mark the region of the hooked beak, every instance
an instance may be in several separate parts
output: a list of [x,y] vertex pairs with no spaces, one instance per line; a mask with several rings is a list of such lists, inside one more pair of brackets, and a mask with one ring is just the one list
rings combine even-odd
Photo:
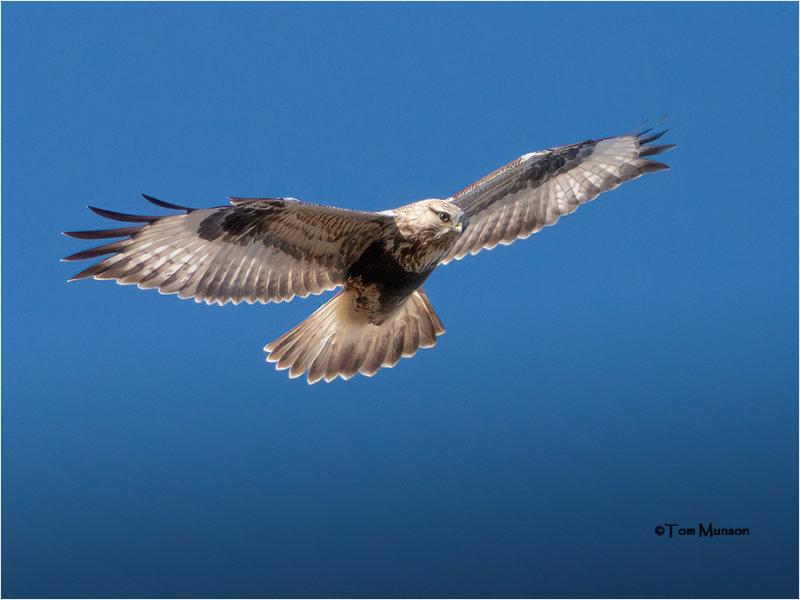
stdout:
[[462,216],[462,217],[456,226],[457,232],[461,233],[465,230],[468,224],[468,218],[466,214]]

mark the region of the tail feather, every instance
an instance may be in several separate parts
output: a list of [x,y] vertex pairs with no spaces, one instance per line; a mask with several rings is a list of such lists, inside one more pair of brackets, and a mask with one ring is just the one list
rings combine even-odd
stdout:
[[374,325],[362,314],[355,311],[353,293],[346,290],[342,291],[294,328],[264,348],[268,353],[266,360],[275,364],[278,370],[289,369],[289,376],[295,378],[306,372],[309,384],[323,379],[328,382],[338,377],[348,379],[358,373],[372,377],[381,367],[392,367],[403,357],[413,356],[419,347],[433,347],[439,334],[444,333],[444,327],[420,287],[407,300],[401,308],[381,325]]
[[335,345],[335,341],[330,335],[324,342],[321,350],[313,359],[309,368],[308,375],[308,380],[316,382],[324,377],[326,373],[328,364],[330,361],[334,351]]

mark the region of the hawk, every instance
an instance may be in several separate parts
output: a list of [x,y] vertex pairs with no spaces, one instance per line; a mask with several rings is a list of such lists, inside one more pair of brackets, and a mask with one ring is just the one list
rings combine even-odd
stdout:
[[144,195],[145,199],[159,207],[180,212],[166,216],[129,215],[89,206],[97,215],[134,225],[104,230],[63,232],[70,237],[81,239],[122,238],[63,258],[69,262],[109,255],[75,275],[70,281],[86,278],[107,279],[213,304],[287,301],[337,288],[343,288],[300,324],[266,346],[267,360],[294,378],[306,373],[308,383],[351,377],[357,373],[369,376],[433,344],[445,330],[421,286],[437,266],[528,236],[625,181],[669,167],[648,157],[667,151],[675,145],[651,145],[667,131],[652,134],[649,129],[639,133],[586,141],[523,155],[447,199],[428,199],[380,212],[368,212],[306,203],[293,198],[230,198],[229,206],[201,209],[183,207]]

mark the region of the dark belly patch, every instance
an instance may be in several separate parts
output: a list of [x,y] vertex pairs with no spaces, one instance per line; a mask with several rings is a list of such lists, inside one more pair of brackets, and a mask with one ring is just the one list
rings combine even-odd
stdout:
[[366,313],[374,324],[380,324],[396,309],[403,304],[410,294],[424,282],[432,271],[412,272],[405,270],[398,262],[382,241],[376,241],[371,244],[349,269],[347,275],[346,287],[356,293],[356,309]]

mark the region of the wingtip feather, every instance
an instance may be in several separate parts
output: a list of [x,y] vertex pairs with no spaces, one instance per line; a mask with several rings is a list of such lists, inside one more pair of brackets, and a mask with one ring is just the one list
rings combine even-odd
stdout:
[[677,147],[677,144],[664,144],[666,145],[648,146],[640,146],[639,156],[650,156],[660,154]]
[[135,215],[117,212],[99,208],[91,205],[87,207],[93,212],[99,216],[113,220],[125,222],[144,222],[151,223],[159,219],[160,217],[153,216]]
[[143,193],[140,193],[142,197],[149,202],[155,205],[166,209],[177,210],[181,210],[191,212],[195,209],[163,201]]
[[641,136],[637,136],[640,145],[648,144],[660,138],[671,130],[668,128],[649,136],[643,139]]
[[643,159],[645,163],[642,168],[643,173],[650,173],[667,170],[671,170],[669,166],[663,163],[646,159]]
[[131,236],[142,229],[146,225],[135,225],[137,226],[100,230],[71,231],[61,232],[61,234],[74,239],[105,239],[118,237],[121,238]]

